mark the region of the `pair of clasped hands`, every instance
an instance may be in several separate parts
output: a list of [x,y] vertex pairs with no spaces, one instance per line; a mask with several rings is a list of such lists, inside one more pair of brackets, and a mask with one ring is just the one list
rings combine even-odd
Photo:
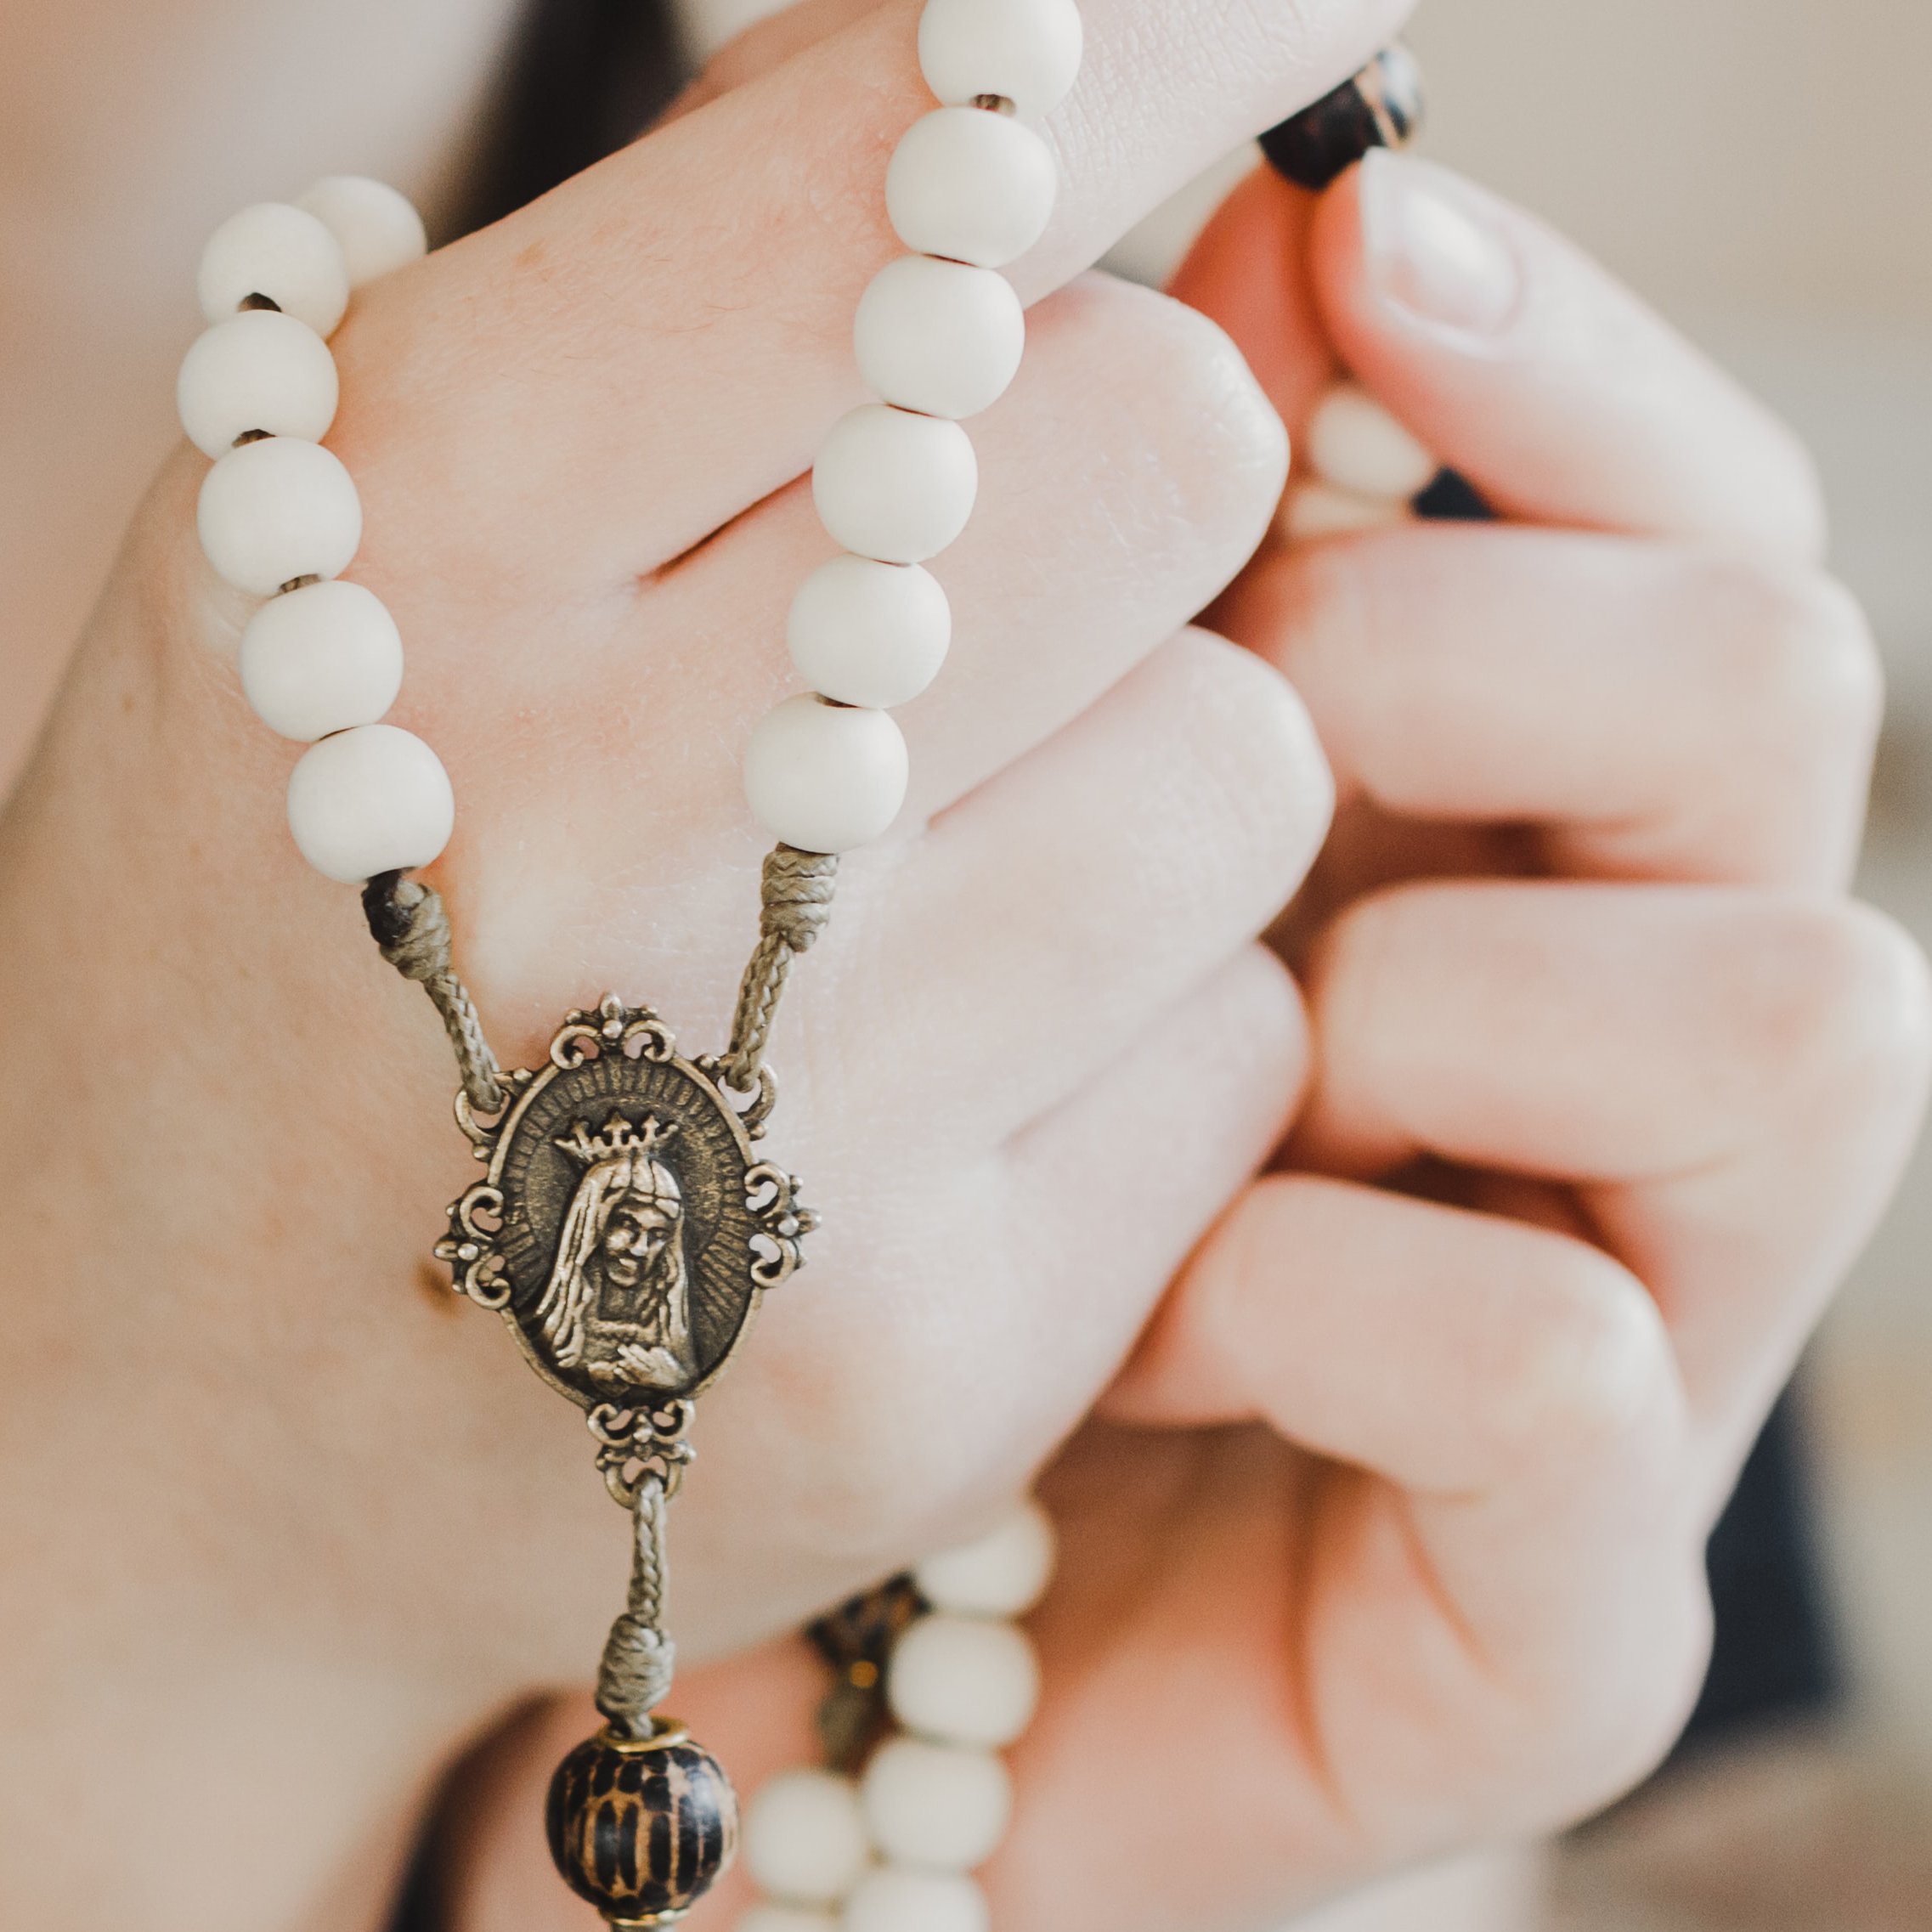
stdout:
[[[700,1417],[698,1463],[672,1519],[680,1711],[749,1786],[809,1755],[817,1671],[791,1628],[927,1550],[968,1537],[1036,1480],[1062,1529],[1059,1580],[1035,1620],[1046,1685],[989,1894],[1012,1932],[1222,1932],[1278,1923],[1397,1866],[1546,1832],[1604,1802],[1654,1763],[1688,1709],[1708,1641],[1701,1546],[1760,1418],[1884,1203],[1917,1125],[1929,1059],[1925,969],[1900,932],[1846,898],[1880,696],[1859,613],[1824,574],[1817,487],[1790,435],[1603,273],[1530,217],[1423,161],[1379,155],[1317,201],[1259,173],[1233,194],[1166,297],[1080,270],[1182,182],[1354,71],[1400,26],[1399,0],[1090,0],[1083,79],[1046,128],[1064,174],[1050,235],[1014,272],[1032,313],[1023,374],[974,430],[983,484],[969,534],[939,562],[958,636],[941,681],[905,714],[913,790],[899,828],[845,867],[833,929],[796,974],[772,1053],[783,1088],[770,1142],[825,1223]],[[375,956],[353,895],[304,870],[282,823],[288,752],[247,714],[229,660],[242,609],[206,572],[193,534],[201,459],[184,449],[147,500],[0,842],[8,1219],[0,1920],[21,1932],[114,1923],[172,1932],[370,1932],[451,1754],[501,1727],[443,1804],[454,1932],[585,1924],[547,1868],[534,1808],[621,1592],[627,1543],[578,1421],[425,1257],[466,1168],[434,1016]],[[782,616],[826,545],[804,478],[825,429],[861,397],[849,340],[858,293],[895,252],[880,188],[893,141],[925,107],[907,1],[807,0],[730,49],[668,125],[523,212],[365,291],[336,341],[345,404],[331,442],[359,480],[368,534],[353,571],[398,613],[410,654],[398,719],[438,748],[458,788],[457,837],[438,867],[466,974],[507,1060],[530,1065],[564,1011],[615,988],[715,1048],[754,931],[761,843],[738,789],[749,729],[790,686]],[[1505,514],[1496,527],[1409,526],[1292,549],[1270,534],[1296,426],[1344,365]]]

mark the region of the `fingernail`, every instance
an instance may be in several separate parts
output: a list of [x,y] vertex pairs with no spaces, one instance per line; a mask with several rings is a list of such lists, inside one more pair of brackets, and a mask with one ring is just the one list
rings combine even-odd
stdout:
[[1515,251],[1475,198],[1459,194],[1452,177],[1425,162],[1385,150],[1375,150],[1363,162],[1360,193],[1365,256],[1373,287],[1384,302],[1432,327],[1474,337],[1500,334],[1515,314],[1522,297],[1522,276]]

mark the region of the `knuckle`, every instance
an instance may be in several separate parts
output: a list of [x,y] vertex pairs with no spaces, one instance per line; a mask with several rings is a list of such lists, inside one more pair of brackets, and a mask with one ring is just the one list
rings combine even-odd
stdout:
[[1793,1100],[1811,1104],[1822,1088],[1874,1107],[1900,1098],[1916,1104],[1932,1069],[1932,980],[1924,955],[1912,935],[1889,917],[1856,901],[1779,906],[1763,912],[1748,941],[1761,965],[1754,976],[1761,997],[1748,1019],[1759,1052],[1786,1070]]
[[1167,647],[1168,672],[1174,681],[1171,715],[1182,726],[1173,736],[1179,769],[1192,774],[1193,806],[1177,810],[1174,829],[1189,840],[1189,864],[1246,880],[1255,896],[1254,918],[1263,920],[1278,910],[1297,885],[1326,833],[1335,804],[1334,782],[1307,709],[1287,681],[1262,658],[1197,627],[1183,632]]
[[1861,777],[1876,740],[1885,693],[1882,662],[1862,607],[1845,586],[1822,573],[1746,557],[1706,562],[1704,592],[1715,607],[1716,633],[1731,645],[1729,672],[1734,698],[1775,739]]
[[1676,1385],[1673,1352],[1658,1309],[1641,1281],[1607,1254],[1581,1241],[1551,1235],[1534,1292],[1511,1304],[1508,1345],[1513,1353],[1488,1420],[1504,1467],[1519,1469],[1531,1458],[1542,1466],[1570,1464],[1640,1439],[1651,1455],[1666,1452],[1677,1431],[1656,1426],[1661,1411],[1675,1412]]
[[1134,430],[1154,460],[1148,476],[1171,514],[1193,531],[1206,533],[1224,575],[1231,576],[1257,545],[1274,512],[1288,474],[1288,442],[1285,428],[1231,337],[1208,317],[1166,296],[1099,276],[1088,276],[1055,298],[1054,305],[1078,316],[1089,336],[1088,351],[1104,337],[1105,357],[1082,356],[1088,368],[1106,368],[1110,410]]

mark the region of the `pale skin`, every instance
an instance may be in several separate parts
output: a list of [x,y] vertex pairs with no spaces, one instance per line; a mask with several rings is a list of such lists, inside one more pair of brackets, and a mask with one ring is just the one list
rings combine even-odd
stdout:
[[[1092,0],[1082,88],[1048,126],[1066,180],[1054,231],[1014,279],[1036,308],[1016,388],[979,423],[980,511],[939,568],[960,620],[945,677],[905,715],[915,788],[900,828],[847,867],[833,929],[802,968],[774,1046],[785,1089],[773,1139],[827,1224],[701,1421],[701,1459],[675,1515],[681,1709],[747,1782],[805,1753],[813,1670],[788,1628],[848,1590],[975,1529],[1036,1477],[1063,1528],[1061,1577],[1035,1624],[1047,1670],[1012,1839],[986,1877],[1003,1927],[1211,1932],[1275,1924],[1400,1866],[1537,1837],[1640,1777],[1681,1721],[1704,1652],[1701,1542],[1765,1409],[1883,1203],[1919,1116],[1932,1046],[1923,963],[1896,929],[1845,899],[1878,702],[1873,655],[1855,608],[1827,578],[1811,472],[1785,432],[1561,240],[1466,185],[1395,163],[1308,203],[1265,179],[1239,190],[1180,278],[1189,309],[1076,272],[1172,186],[1359,65],[1402,8],[1342,0],[1181,18],[1148,0]],[[302,871],[280,819],[289,753],[247,714],[229,662],[244,606],[208,578],[191,530],[201,459],[181,452],[149,494],[0,834],[0,1141],[9,1183],[0,1592],[0,1919],[26,1932],[117,1920],[165,1932],[359,1932],[377,1924],[438,1769],[488,1732],[442,1847],[460,1932],[585,1926],[543,1864],[533,1793],[589,1717],[576,1693],[620,1589],[624,1542],[573,1421],[489,1323],[430,1285],[421,1256],[468,1165],[445,1113],[450,1069],[427,1007],[374,958],[351,895]],[[799,479],[826,424],[858,397],[845,338],[858,290],[895,251],[876,195],[890,142],[922,107],[907,7],[805,8],[730,55],[700,108],[522,214],[367,291],[336,341],[346,404],[330,440],[361,484],[369,535],[353,571],[397,612],[410,654],[398,719],[438,747],[459,789],[458,837],[436,872],[500,1049],[527,1063],[564,1010],[615,986],[713,1044],[749,941],[760,840],[737,798],[737,749],[789,681],[781,615],[823,543]],[[1292,553],[1266,541],[1293,427],[1340,359],[1516,520],[1505,529],[1406,529]],[[1512,266],[1515,297],[1481,330],[1421,317],[1443,201]]]

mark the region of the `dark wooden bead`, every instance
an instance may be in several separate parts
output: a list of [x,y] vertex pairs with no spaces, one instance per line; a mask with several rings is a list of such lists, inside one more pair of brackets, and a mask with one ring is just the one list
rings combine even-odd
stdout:
[[1423,93],[1420,66],[1407,48],[1398,42],[1387,48],[1355,76],[1295,116],[1260,136],[1263,154],[1276,171],[1297,185],[1318,191],[1327,187],[1375,147],[1403,147],[1415,136],[1422,119]]
[[613,1926],[632,1928],[671,1924],[679,1920],[728,1867],[736,1853],[738,1823],[736,1796],[722,1767],[674,1721],[660,1720],[658,1733],[648,1740],[630,1742],[603,1730],[573,1749],[557,1768],[550,1785],[546,1811],[547,1835],[553,1860],[567,1884],[598,1909]]
[[1469,522],[1496,522],[1496,513],[1468,480],[1453,469],[1445,468],[1413,500],[1412,509],[1418,518],[1429,521]]
[[807,1627],[806,1634],[831,1669],[833,1679],[815,1718],[828,1768],[846,1775],[856,1775],[892,1725],[884,1689],[887,1661],[897,1636],[925,1607],[910,1573],[903,1573],[849,1601]]

